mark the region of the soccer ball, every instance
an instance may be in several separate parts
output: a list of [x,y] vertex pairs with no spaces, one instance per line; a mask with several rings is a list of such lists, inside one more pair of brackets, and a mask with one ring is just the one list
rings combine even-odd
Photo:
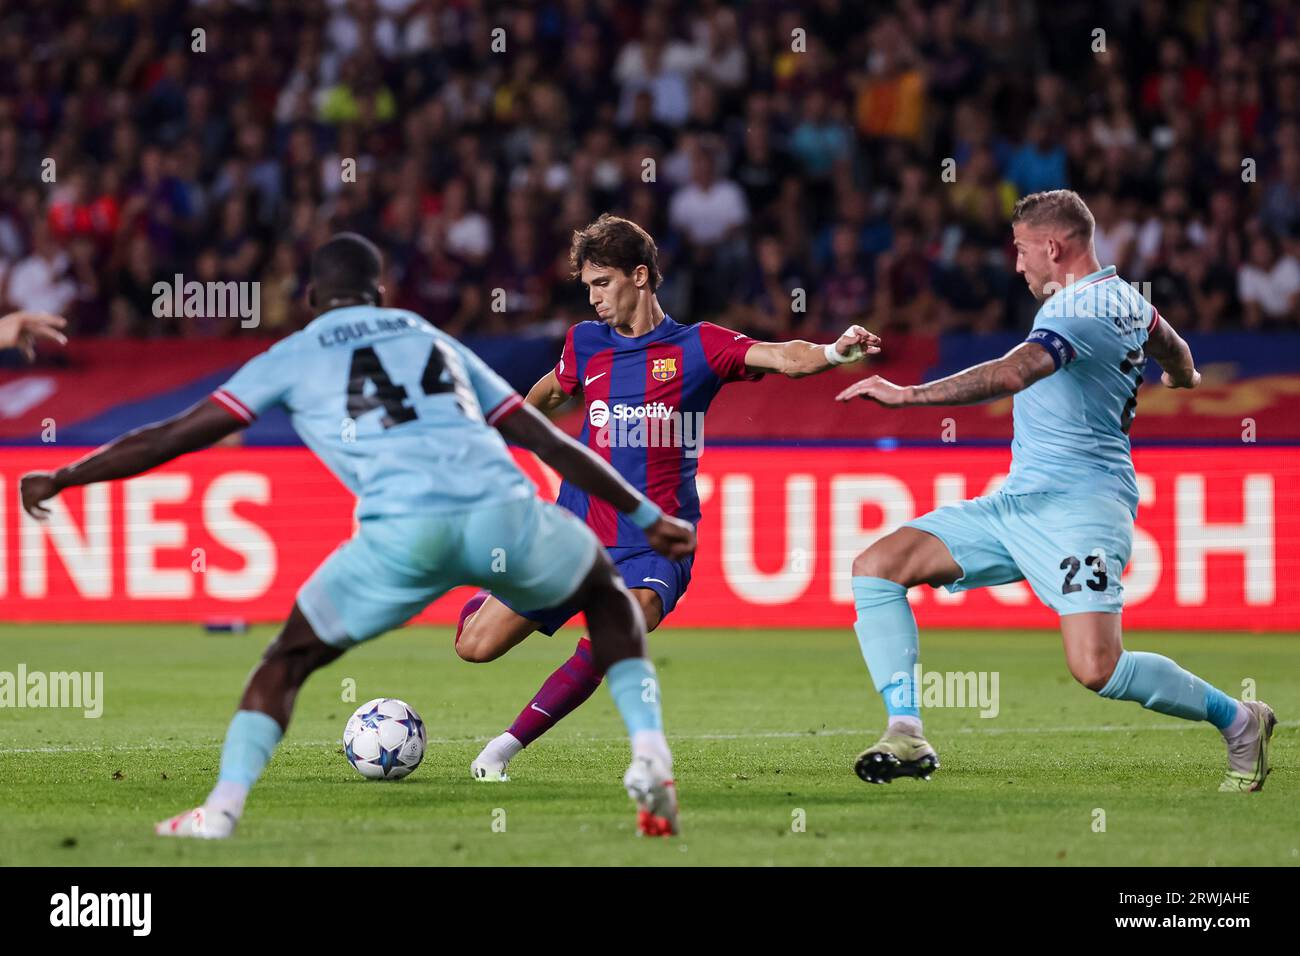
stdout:
[[366,778],[396,780],[407,776],[418,767],[424,756],[427,740],[424,723],[416,711],[403,701],[391,698],[377,698],[360,706],[348,720],[343,735],[344,752],[350,764]]

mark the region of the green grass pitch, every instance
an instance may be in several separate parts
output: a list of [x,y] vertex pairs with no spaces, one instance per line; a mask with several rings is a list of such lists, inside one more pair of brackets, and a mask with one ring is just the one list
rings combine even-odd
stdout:
[[[930,709],[923,716],[943,765],[933,780],[865,786],[852,773],[853,758],[881,730],[883,714],[850,631],[665,631],[652,637],[683,806],[683,836],[673,841],[636,838],[633,809],[619,785],[628,755],[621,723],[605,690],[513,762],[511,783],[489,786],[471,781],[467,768],[482,741],[504,729],[550,669],[570,653],[577,631],[531,640],[498,662],[472,666],[455,659],[447,629],[412,628],[369,643],[312,677],[299,699],[294,724],[253,795],[235,839],[213,844],[156,838],[151,823],[199,803],[214,780],[222,735],[247,673],[274,629],[241,636],[208,636],[192,625],[6,625],[0,629],[0,671],[103,671],[105,712],[96,720],[67,709],[0,709],[0,865],[371,864],[889,865],[912,864],[1160,865],[1299,865],[1300,850],[1297,635],[1129,634],[1126,646],[1163,652],[1236,696],[1247,678],[1279,714],[1271,778],[1261,794],[1218,794],[1226,753],[1215,731],[1096,697],[1068,677],[1055,632],[926,632],[921,639],[926,671],[998,671],[1000,711],[985,719],[974,709]],[[344,760],[337,738],[355,705],[377,695],[404,698],[423,714],[432,739],[424,764],[398,783],[364,781]],[[344,701],[346,679],[355,680],[355,701]]]

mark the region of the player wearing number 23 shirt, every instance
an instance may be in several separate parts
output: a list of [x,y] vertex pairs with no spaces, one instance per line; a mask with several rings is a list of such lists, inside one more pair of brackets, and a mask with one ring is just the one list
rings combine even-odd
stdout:
[[837,396],[842,402],[864,397],[886,408],[931,405],[968,405],[1013,396],[1012,460],[1008,480],[994,493],[933,510],[876,542],[853,561],[852,582],[860,647],[889,718],[884,737],[860,755],[854,769],[866,783],[887,783],[899,775],[927,778],[939,766],[936,753],[923,735],[914,677],[918,664],[917,626],[907,601],[907,588],[924,583],[954,592],[1026,581],[1040,601],[1058,613],[1068,668],[1079,683],[1108,699],[1135,701],[1153,711],[1214,726],[1227,742],[1229,768],[1220,789],[1235,792],[1260,790],[1268,771],[1267,748],[1276,717],[1261,701],[1238,702],[1161,654],[1124,649],[1120,619],[1123,602],[1122,574],[1130,558],[1139,493],[1129,441],[1148,355],[1160,362],[1165,387],[1194,388],[1201,382],[1190,349],[1143,295],[1095,257],[1093,216],[1081,198],[1070,190],[1053,190],[1022,197],[1011,219],[1018,271],[1041,304],[1026,340],[1002,357],[933,382],[901,387],[876,376],[859,382]]

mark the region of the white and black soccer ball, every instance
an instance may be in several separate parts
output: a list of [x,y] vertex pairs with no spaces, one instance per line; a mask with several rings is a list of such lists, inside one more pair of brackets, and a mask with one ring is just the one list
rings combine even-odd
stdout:
[[396,780],[408,775],[417,768],[424,756],[427,740],[424,722],[413,708],[401,700],[390,698],[377,698],[360,706],[347,721],[343,736],[344,752],[350,764],[366,778]]

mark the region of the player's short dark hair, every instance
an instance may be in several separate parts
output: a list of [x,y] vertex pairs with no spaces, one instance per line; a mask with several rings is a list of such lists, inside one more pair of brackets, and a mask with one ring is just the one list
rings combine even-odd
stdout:
[[377,246],[365,237],[353,232],[344,232],[333,236],[313,253],[311,261],[312,280],[320,293],[336,296],[372,294],[379,283],[382,271],[382,256]]
[[569,257],[573,278],[579,278],[584,264],[588,262],[597,266],[616,268],[629,275],[640,265],[645,265],[649,273],[649,285],[652,290],[657,289],[662,281],[657,259],[658,255],[656,243],[644,229],[630,220],[604,213],[587,226],[573,233]]
[[1011,220],[1012,226],[1021,221],[1033,227],[1054,226],[1065,228],[1068,235],[1078,235],[1088,241],[1092,240],[1095,227],[1094,217],[1081,197],[1071,189],[1056,189],[1029,194],[1020,199],[1015,205]]

